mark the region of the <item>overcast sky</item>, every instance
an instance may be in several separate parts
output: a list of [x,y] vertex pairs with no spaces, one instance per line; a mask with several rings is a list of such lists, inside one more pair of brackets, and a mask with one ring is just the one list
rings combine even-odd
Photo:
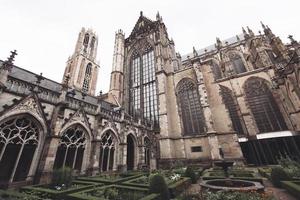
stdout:
[[0,59],[5,60],[8,56],[10,50],[17,49],[19,55],[16,58],[15,64],[21,67],[36,73],[42,72],[45,77],[61,82],[67,58],[73,53],[78,34],[82,27],[92,28],[99,35],[98,58],[101,67],[99,72],[97,90],[108,91],[112,60],[115,30],[122,29],[127,37],[133,28],[142,10],[145,16],[154,20],[157,12],[159,11],[168,29],[169,36],[174,39],[177,51],[183,55],[192,52],[192,47],[199,49],[215,43],[215,37],[226,39],[241,33],[241,26],[250,26],[256,34],[260,28],[260,20],[271,27],[274,33],[280,36],[284,42],[288,42],[287,37],[291,33],[299,42],[300,36],[300,14],[299,10],[300,0],[209,0],[121,0],[34,0],[0,0]]

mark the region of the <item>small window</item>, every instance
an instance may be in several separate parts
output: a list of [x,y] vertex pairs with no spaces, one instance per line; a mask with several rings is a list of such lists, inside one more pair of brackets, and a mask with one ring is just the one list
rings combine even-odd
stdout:
[[202,152],[202,146],[194,146],[192,147],[191,148],[191,152]]

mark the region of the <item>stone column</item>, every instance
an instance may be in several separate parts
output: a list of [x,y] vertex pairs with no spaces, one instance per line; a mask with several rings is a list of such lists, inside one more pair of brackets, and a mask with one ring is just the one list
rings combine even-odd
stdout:
[[208,137],[208,141],[210,149],[211,157],[212,162],[213,161],[216,160],[220,160],[221,158],[219,151],[219,143],[218,138],[216,134],[210,134]]
[[44,151],[42,157],[42,161],[41,159],[38,172],[39,176],[39,182],[42,183],[49,183],[51,180],[54,164],[57,151],[59,145],[60,137],[53,136],[48,138],[47,138],[45,142]]
[[100,165],[99,161],[100,157],[100,148],[101,144],[99,140],[96,140],[92,141],[92,147],[93,151],[92,149],[91,162],[91,171],[93,176],[99,173],[100,171]]

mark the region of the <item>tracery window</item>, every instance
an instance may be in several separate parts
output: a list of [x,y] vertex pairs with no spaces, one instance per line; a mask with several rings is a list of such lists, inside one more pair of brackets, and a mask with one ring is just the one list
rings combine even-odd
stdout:
[[30,116],[26,116],[22,115],[13,118],[0,123],[0,184],[2,181],[6,182],[21,181],[26,180],[28,175],[35,152],[39,142],[40,132],[36,122]]
[[183,133],[186,135],[193,135],[203,133],[205,132],[205,122],[202,107],[201,108],[200,96],[198,92],[197,87],[192,81],[187,79],[182,79],[178,84],[176,89],[178,106],[179,112],[181,119],[183,127]]
[[111,131],[108,131],[104,133],[101,138],[101,143],[99,161],[99,167],[101,171],[108,171],[113,169],[114,163],[114,157],[116,145],[116,141]]
[[144,154],[145,164],[148,166],[150,166],[151,152],[151,143],[148,137],[145,137],[144,139],[145,155]]
[[91,48],[92,49],[93,49],[95,44],[96,39],[93,35],[90,46]]
[[87,139],[86,138],[86,131],[82,126],[77,124],[77,125],[72,126],[65,131],[62,135],[56,155],[54,166],[54,168],[60,168],[66,166],[72,168],[72,169],[81,170],[84,153],[86,146]]
[[232,64],[234,70],[236,74],[240,74],[241,73],[246,72],[246,68],[241,57],[241,56],[236,53],[230,52],[229,54],[229,58]]
[[249,105],[253,115],[258,128],[260,132],[269,132],[274,131],[287,130],[287,127],[281,112],[268,86],[264,80],[259,78],[249,78],[245,83],[244,88],[246,96],[246,99]]
[[238,133],[236,134],[244,134],[244,130],[242,124],[241,118],[238,113],[238,106],[235,102],[234,97],[232,92],[229,88],[222,86],[220,86],[222,98],[226,108],[228,109],[231,120],[233,125],[233,129]]
[[133,59],[131,64],[130,75],[130,113],[134,116],[142,116],[149,121],[154,122],[154,124],[158,124],[158,115],[156,87],[155,71],[154,52],[150,46],[146,48],[146,49],[143,55],[140,55],[136,53],[133,54]]
[[222,75],[220,67],[216,62],[212,61],[211,68],[213,75],[215,80],[221,79],[222,77]]
[[85,53],[89,42],[89,35],[87,32],[84,37],[83,45],[84,47],[84,51]]
[[84,80],[83,82],[83,86],[82,91],[84,92],[88,92],[91,78],[92,65],[93,64],[89,63],[86,68]]

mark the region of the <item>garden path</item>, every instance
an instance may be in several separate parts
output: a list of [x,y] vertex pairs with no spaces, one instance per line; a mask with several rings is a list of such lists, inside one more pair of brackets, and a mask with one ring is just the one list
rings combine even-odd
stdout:
[[263,183],[265,187],[265,190],[268,192],[272,192],[276,199],[277,200],[297,200],[297,199],[288,193],[285,189],[274,187],[271,182],[267,179],[265,179],[264,178]]

